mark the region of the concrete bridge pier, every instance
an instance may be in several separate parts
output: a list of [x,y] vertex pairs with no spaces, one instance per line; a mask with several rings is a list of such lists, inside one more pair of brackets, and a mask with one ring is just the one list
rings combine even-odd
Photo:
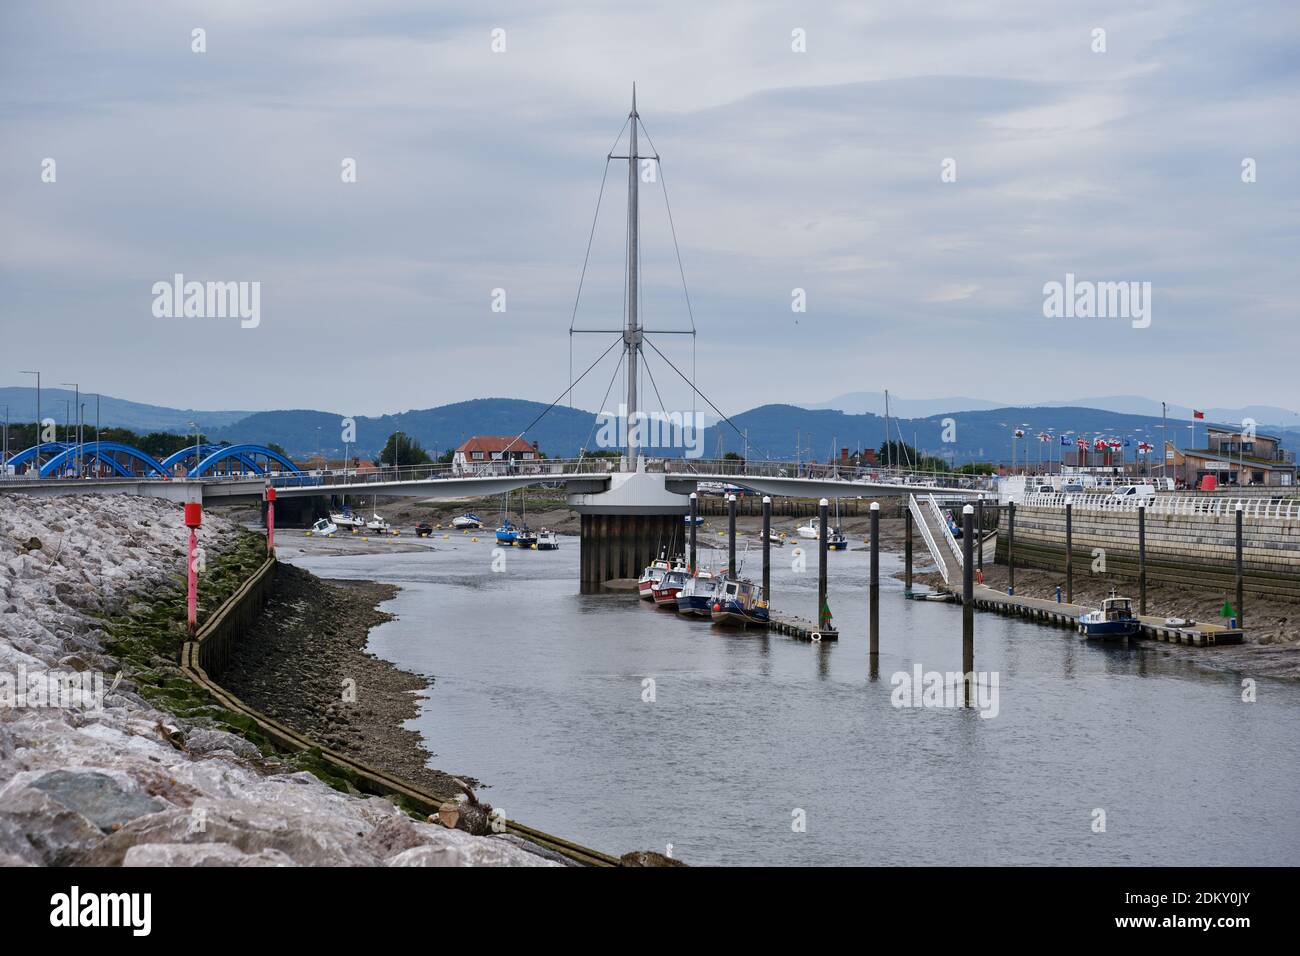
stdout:
[[581,516],[580,590],[584,593],[600,592],[608,581],[638,578],[647,564],[665,551],[669,557],[685,556],[688,537],[684,516],[691,510],[688,495],[668,491],[663,473],[648,473],[640,468],[633,472],[613,473],[608,491],[569,494],[569,503]]

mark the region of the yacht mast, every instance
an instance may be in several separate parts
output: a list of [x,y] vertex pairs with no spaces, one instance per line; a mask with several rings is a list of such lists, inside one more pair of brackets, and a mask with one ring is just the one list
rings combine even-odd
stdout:
[[635,83],[633,84],[632,105],[630,115],[630,146],[628,159],[627,272],[628,277],[627,296],[627,325],[624,336],[627,365],[627,436],[628,466],[631,471],[636,469],[639,450],[635,424],[638,419],[638,397],[637,393],[638,361],[642,337],[638,313],[639,254],[638,241],[639,198],[638,193],[639,180],[637,135],[639,119],[636,107]]

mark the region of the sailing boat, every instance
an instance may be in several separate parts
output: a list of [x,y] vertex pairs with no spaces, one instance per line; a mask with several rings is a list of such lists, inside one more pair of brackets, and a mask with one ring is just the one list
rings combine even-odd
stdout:
[[537,542],[538,538],[536,533],[529,528],[526,519],[526,498],[521,489],[521,515],[522,527],[518,530],[514,543],[516,547],[527,549],[533,549]]
[[835,526],[828,532],[827,541],[827,546],[828,550],[847,550],[848,546],[848,539],[840,529],[839,498],[835,498]]
[[509,520],[508,513],[509,492],[507,491],[503,497],[502,516],[503,520],[501,525],[495,531],[497,543],[508,546],[513,546],[518,536],[518,528]]

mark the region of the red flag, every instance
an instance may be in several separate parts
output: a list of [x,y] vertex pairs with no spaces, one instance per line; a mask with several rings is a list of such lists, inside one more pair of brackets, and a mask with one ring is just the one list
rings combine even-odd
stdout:
[[1205,412],[1198,410],[1193,410],[1193,414],[1195,419],[1201,420],[1205,419]]

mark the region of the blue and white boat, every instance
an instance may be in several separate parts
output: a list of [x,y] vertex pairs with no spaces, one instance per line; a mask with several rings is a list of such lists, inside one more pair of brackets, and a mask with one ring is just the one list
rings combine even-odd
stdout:
[[715,596],[711,611],[712,621],[716,624],[739,626],[767,626],[770,618],[769,611],[761,586],[744,579],[726,579]]
[[519,529],[507,518],[501,526],[496,529],[496,539],[499,544],[503,544],[507,546],[514,546],[519,534]]
[[1083,614],[1080,618],[1080,629],[1088,640],[1104,640],[1121,639],[1135,636],[1139,633],[1140,621],[1133,613],[1131,599],[1118,596],[1113,588],[1111,595],[1103,601],[1100,609]]
[[722,583],[721,579],[708,570],[699,570],[688,579],[677,594],[676,603],[678,613],[710,617],[716,592]]

